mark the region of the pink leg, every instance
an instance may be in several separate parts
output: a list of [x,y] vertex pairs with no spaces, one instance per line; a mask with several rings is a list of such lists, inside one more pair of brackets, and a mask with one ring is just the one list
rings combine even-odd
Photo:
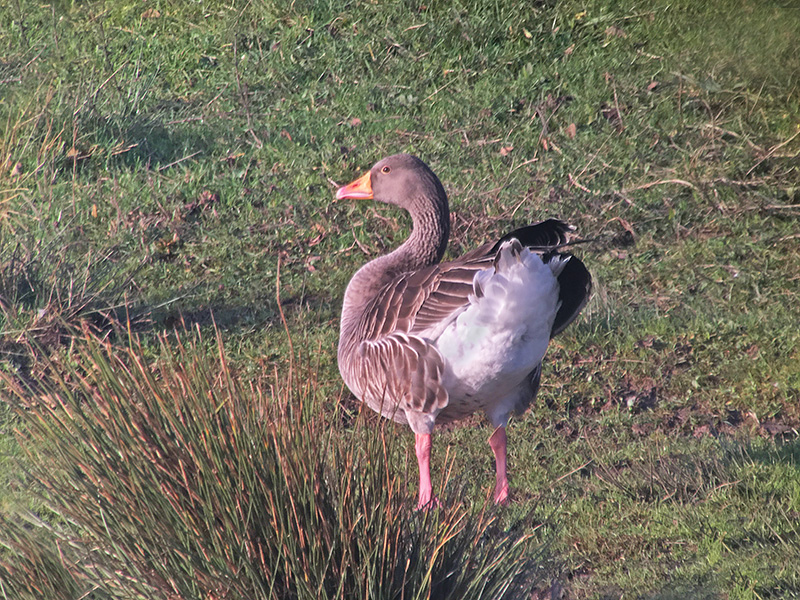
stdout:
[[507,473],[507,438],[505,426],[501,426],[497,428],[489,439],[489,444],[493,451],[495,457],[496,467],[496,486],[494,494],[494,500],[496,504],[507,504],[509,495]]
[[431,434],[415,434],[415,450],[418,461],[420,478],[419,491],[418,510],[436,506],[439,501],[433,496],[430,472],[430,460],[432,444],[432,438]]

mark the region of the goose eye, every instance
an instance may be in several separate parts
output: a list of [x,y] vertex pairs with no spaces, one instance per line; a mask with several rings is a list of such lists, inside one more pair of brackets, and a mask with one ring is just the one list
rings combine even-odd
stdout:
[[391,168],[387,165],[387,166],[382,167],[381,172],[385,174],[387,174],[391,172]]

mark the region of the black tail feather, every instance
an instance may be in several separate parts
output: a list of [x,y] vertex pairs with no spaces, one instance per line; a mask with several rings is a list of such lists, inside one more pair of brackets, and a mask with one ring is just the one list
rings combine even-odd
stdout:
[[490,253],[497,252],[503,243],[511,239],[517,239],[525,246],[535,250],[548,250],[568,242],[567,233],[574,231],[574,227],[557,219],[549,219],[542,222],[517,229],[503,236],[493,247]]
[[551,337],[555,336],[565,329],[577,316],[588,301],[592,287],[592,279],[589,272],[581,261],[577,257],[567,254],[570,258],[557,278],[560,287],[559,296],[561,304],[554,321]]

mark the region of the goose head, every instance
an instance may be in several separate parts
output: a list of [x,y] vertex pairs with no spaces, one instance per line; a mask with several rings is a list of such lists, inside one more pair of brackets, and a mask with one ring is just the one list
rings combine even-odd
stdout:
[[414,215],[432,208],[446,214],[448,209],[447,197],[441,182],[427,165],[417,157],[409,154],[397,154],[380,160],[365,174],[351,183],[339,189],[336,194],[336,199],[373,199],[377,201],[394,205],[404,209]]

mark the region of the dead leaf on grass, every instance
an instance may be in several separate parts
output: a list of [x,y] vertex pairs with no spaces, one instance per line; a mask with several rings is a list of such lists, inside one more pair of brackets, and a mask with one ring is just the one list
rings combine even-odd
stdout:
[[326,233],[325,229],[318,223],[314,224],[313,228],[317,233],[317,235],[308,241],[307,244],[308,247],[312,247],[319,244],[325,237]]
[[661,349],[666,345],[662,342],[661,342],[651,335],[652,336],[647,336],[636,343],[636,346],[644,348],[651,348],[656,346],[656,349]]
[[660,82],[653,80],[648,85],[646,89],[651,92],[660,85]]
[[606,37],[616,37],[623,38],[627,37],[627,33],[620,27],[616,26],[610,26],[606,28],[605,33]]
[[153,244],[153,255],[160,260],[168,260],[175,257],[182,242],[178,232],[173,232],[172,238],[166,235],[156,240]]
[[730,274],[732,278],[738,278],[740,274],[740,272],[737,268],[732,265],[724,265],[723,268],[724,269]]
[[707,424],[698,426],[694,429],[693,436],[696,438],[701,438],[709,435],[713,435],[713,432],[711,426]]
[[601,115],[609,121],[613,123],[620,121],[620,112],[614,107],[606,107],[601,108]]
[[507,146],[501,147],[500,151],[500,155],[502,156],[506,156],[512,152],[513,151],[513,147],[514,146],[511,145]]
[[610,106],[605,103],[601,105],[600,111],[602,116],[613,126],[619,131],[624,129],[622,117],[622,110],[614,106]]
[[235,165],[239,158],[240,158],[246,155],[243,153],[236,153],[234,154],[230,153],[225,157],[220,159],[220,161],[224,161],[228,163],[228,165],[233,166]]
[[66,153],[66,159],[74,163],[77,163],[85,160],[91,157],[98,148],[97,146],[93,146],[87,150],[77,148],[73,146]]
[[316,271],[316,268],[313,263],[321,259],[321,257],[319,256],[309,256],[305,261],[305,265],[307,270],[312,273]]
[[361,125],[362,124],[362,120],[361,119],[357,117],[352,117],[354,118],[350,119],[349,124],[352,127],[357,127]]
[[153,19],[161,17],[161,12],[156,9],[152,8],[144,11],[141,16],[144,19]]
[[626,246],[632,245],[635,241],[636,235],[632,225],[630,222],[624,219],[618,217],[611,220],[618,222],[622,227],[625,233],[615,236],[614,241],[617,245]]
[[198,195],[196,200],[186,203],[182,207],[182,217],[184,218],[195,215],[211,207],[212,213],[216,216],[214,205],[218,203],[220,199],[219,194],[206,189],[203,189]]
[[566,130],[566,134],[570,139],[574,139],[576,137],[577,133],[577,128],[575,123],[571,123],[567,126]]

